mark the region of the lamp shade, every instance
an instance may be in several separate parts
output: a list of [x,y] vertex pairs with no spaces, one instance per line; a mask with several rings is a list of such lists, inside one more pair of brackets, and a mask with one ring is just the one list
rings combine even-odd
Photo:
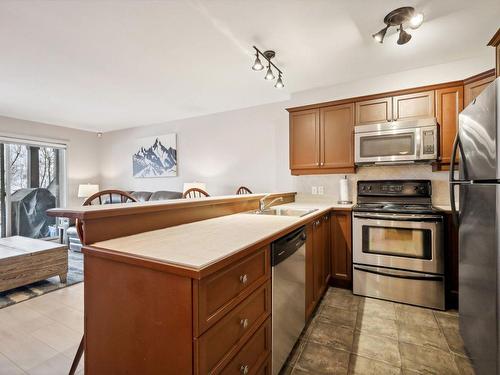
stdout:
[[87,198],[96,193],[99,191],[99,185],[97,184],[80,184],[78,190],[78,198]]
[[206,191],[206,184],[201,182],[192,182],[188,183],[184,183],[183,186],[183,192],[185,192],[190,189],[195,188],[202,189],[200,190]]

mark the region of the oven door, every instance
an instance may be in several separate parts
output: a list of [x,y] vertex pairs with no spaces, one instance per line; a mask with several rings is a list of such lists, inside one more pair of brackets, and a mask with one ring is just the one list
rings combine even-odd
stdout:
[[360,164],[366,163],[391,162],[406,162],[418,160],[420,155],[421,137],[420,128],[409,128],[407,129],[399,129],[384,131],[378,131],[358,133],[355,134],[355,163]]
[[353,212],[353,263],[382,267],[386,267],[427,273],[444,274],[444,259],[442,247],[443,228],[442,216],[434,215],[392,214],[364,212]]

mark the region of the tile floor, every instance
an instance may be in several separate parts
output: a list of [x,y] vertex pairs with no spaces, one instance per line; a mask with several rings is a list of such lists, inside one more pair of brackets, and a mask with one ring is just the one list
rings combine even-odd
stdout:
[[407,375],[427,374],[446,375],[475,375],[465,352],[458,328],[458,316],[456,311],[441,312],[369,298],[355,296],[348,290],[330,288],[288,360],[288,364],[281,374],[302,375],[309,374],[390,375],[396,374]]
[[[311,374],[414,375],[418,374],[455,375],[475,375],[466,356],[458,330],[458,317],[456,312],[438,312],[374,299],[358,297],[345,290],[330,288],[291,356],[284,373],[300,375]],[[83,332],[83,282],[0,310],[0,375],[21,374],[45,374],[49,375],[67,374]],[[77,374],[83,374],[82,362]]]
[[[72,361],[83,333],[83,282],[75,285],[49,293],[15,305],[0,309],[0,375],[30,374],[35,375],[50,375],[67,374],[71,366]],[[83,368],[82,363],[78,370],[78,374],[83,374]]]

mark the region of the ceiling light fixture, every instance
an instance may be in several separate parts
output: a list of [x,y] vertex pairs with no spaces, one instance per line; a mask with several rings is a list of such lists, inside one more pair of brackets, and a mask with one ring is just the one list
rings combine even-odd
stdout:
[[253,70],[256,71],[260,71],[264,69],[264,65],[261,62],[258,53],[256,53],[256,58],[253,66],[252,67]]
[[412,36],[403,29],[403,25],[400,25],[399,32],[399,37],[397,41],[397,44],[400,45],[405,44],[410,40]]
[[397,44],[401,45],[407,43],[413,37],[408,32],[404,30],[404,25],[416,30],[423,23],[424,17],[423,13],[416,12],[413,7],[402,7],[392,11],[385,16],[384,21],[386,27],[371,36],[377,42],[382,44],[387,31],[391,26],[398,27],[399,36]]
[[280,73],[277,81],[275,85],[273,86],[276,88],[280,89],[284,87],[284,84],[282,80],[281,73]]
[[278,74],[278,79],[274,86],[277,88],[283,88],[284,84],[282,78],[283,73],[271,60],[276,56],[275,51],[270,50],[264,51],[266,52],[261,52],[257,47],[253,46],[256,52],[255,54],[256,58],[252,68],[255,71],[260,71],[264,69],[264,65],[261,62],[259,56],[262,56],[267,62],[267,69],[266,74],[264,78],[267,80],[274,80],[276,77],[274,73],[272,67],[276,70]]

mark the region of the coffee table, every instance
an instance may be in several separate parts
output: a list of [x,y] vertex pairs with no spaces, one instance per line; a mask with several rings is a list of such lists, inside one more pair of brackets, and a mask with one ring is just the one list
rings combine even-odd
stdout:
[[59,276],[61,282],[65,284],[68,270],[68,256],[67,247],[63,244],[47,241],[19,236],[14,236],[0,239],[0,292],[29,284],[38,281],[44,280],[50,277]]

